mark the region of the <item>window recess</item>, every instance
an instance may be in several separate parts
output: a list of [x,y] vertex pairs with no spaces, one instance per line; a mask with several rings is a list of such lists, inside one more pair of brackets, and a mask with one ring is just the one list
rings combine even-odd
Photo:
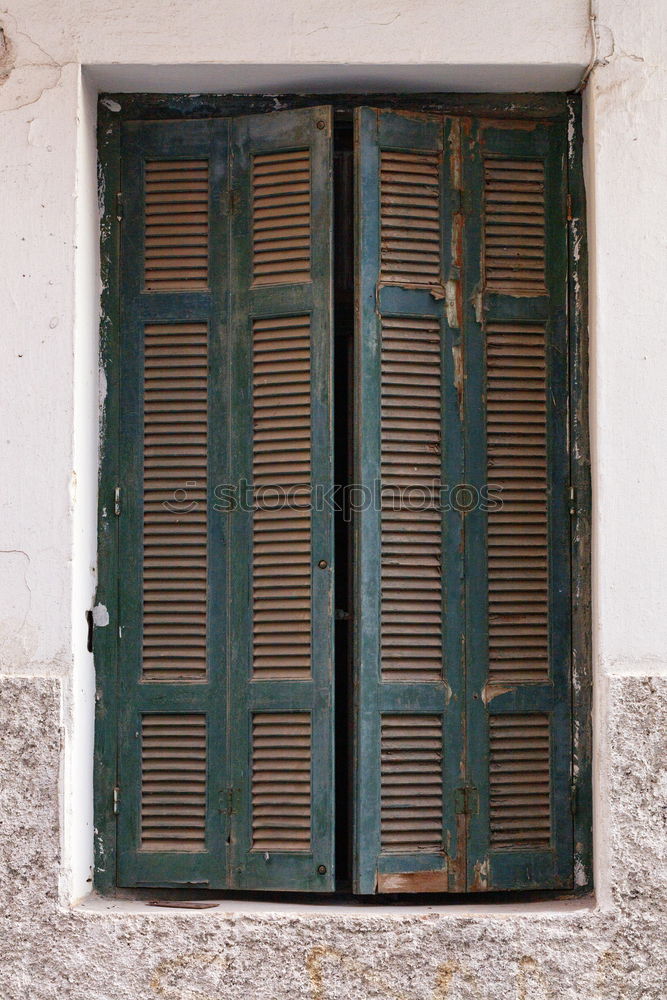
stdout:
[[[109,423],[100,502],[100,557],[116,567],[117,639],[96,649],[103,691],[98,719],[98,814],[115,788],[118,811],[104,821],[108,845],[97,856],[106,885],[243,891],[387,894],[570,889],[573,885],[571,622],[567,170],[565,123],[359,106],[337,120],[328,105],[273,112],[176,120],[122,120],[117,155],[122,200],[112,393],[118,421]],[[352,488],[353,512],[326,502],[336,484]],[[109,526],[117,488],[123,509]]]

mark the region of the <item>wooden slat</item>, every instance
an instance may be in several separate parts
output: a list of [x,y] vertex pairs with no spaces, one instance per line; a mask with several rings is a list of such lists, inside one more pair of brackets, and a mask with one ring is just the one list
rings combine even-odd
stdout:
[[202,714],[150,714],[142,716],[141,743],[141,851],[193,852],[205,850],[207,750],[206,717]]
[[413,152],[382,151],[380,187],[381,255],[380,281],[405,286],[432,286],[441,282],[441,236],[439,181],[440,159],[438,154]]
[[546,363],[544,326],[537,324],[494,323],[487,326],[486,352],[487,356],[487,482],[500,489],[501,508],[488,513],[487,543],[488,549],[489,682],[505,684],[547,680],[549,675],[548,644],[548,569],[546,395],[545,371]]
[[484,161],[484,260],[486,288],[511,293],[545,294],[544,164],[539,161],[489,159]]
[[382,324],[381,385],[381,477],[383,489],[381,519],[381,667],[384,680],[412,681],[439,680],[442,672],[442,648],[441,525],[438,504],[441,475],[441,392],[440,333],[438,323],[431,319],[385,317]]
[[310,280],[311,244],[311,174],[310,151],[302,150],[297,152],[256,154],[253,158],[252,172],[253,266],[253,285],[286,284]]
[[422,851],[440,851],[442,847],[443,802],[442,797],[442,719],[436,715],[402,714],[384,714],[381,721],[381,848],[384,853],[411,854]]
[[254,676],[263,678],[306,679],[311,675],[311,520],[308,494],[311,481],[310,372],[310,321],[308,316],[253,320],[253,482],[256,507],[253,518],[253,669]]
[[268,852],[308,852],[311,846],[311,806],[312,730],[310,713],[254,713],[252,727],[252,768],[251,787],[252,809],[252,850]]
[[525,849],[548,849],[551,845],[550,744],[548,716],[543,714],[490,715],[490,803],[491,847],[496,850]]
[[145,186],[144,279],[146,291],[194,290],[206,288],[208,282],[209,181],[207,160],[162,160],[145,162]]
[[178,323],[145,326],[144,410],[143,603],[143,679],[150,681],[202,681],[206,678],[207,522],[207,325]]

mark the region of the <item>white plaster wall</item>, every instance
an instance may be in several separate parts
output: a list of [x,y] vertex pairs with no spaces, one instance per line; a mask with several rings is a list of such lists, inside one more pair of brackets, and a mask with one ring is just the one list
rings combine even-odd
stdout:
[[[0,16],[0,274],[3,357],[0,373],[0,673],[29,680],[37,703],[38,677],[53,677],[61,703],[58,869],[63,903],[84,896],[90,879],[93,687],[92,659],[85,649],[85,612],[94,593],[98,278],[94,135],[95,90],[254,91],[353,89],[519,90],[568,89],[574,87],[591,55],[587,0],[230,0],[177,4],[172,0],[19,0]],[[598,0],[599,57],[586,93],[586,160],[591,260],[591,375],[594,513],[594,631],[596,682],[596,877],[599,913],[620,906],[631,891],[616,862],[634,836],[607,741],[610,700],[627,673],[643,685],[650,675],[667,674],[667,533],[662,499],[667,493],[665,381],[667,377],[666,305],[667,5],[663,0]],[[614,732],[640,732],[632,712],[651,704],[649,696],[627,701],[618,693]],[[0,995],[3,1000],[40,995],[26,983]],[[642,793],[651,801],[665,789],[646,785]],[[0,827],[0,870],[9,855]],[[579,997],[575,978],[567,996]]]

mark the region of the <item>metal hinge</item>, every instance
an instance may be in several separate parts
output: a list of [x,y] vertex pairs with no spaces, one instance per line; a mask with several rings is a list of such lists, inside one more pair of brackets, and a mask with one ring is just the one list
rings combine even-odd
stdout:
[[479,795],[478,790],[475,786],[467,785],[459,788],[455,789],[455,813],[458,815],[472,815],[479,813]]
[[120,222],[123,217],[123,195],[120,191],[116,193],[115,199],[116,213],[116,217]]
[[578,790],[576,781],[572,780],[570,784],[570,803],[572,815],[576,815],[577,809]]
[[570,484],[569,489],[569,511],[570,515],[574,516],[577,511],[577,500],[576,487]]
[[572,221],[573,217],[572,210],[572,199],[571,194],[567,193],[567,221]]
[[120,516],[121,510],[121,490],[120,486],[116,486],[114,493],[114,512],[115,516]]
[[224,814],[231,816],[238,812],[240,805],[240,789],[230,787],[220,792],[220,811]]
[[120,788],[116,785],[113,789],[113,811],[114,815],[118,815],[119,811]]
[[222,192],[220,198],[220,208],[222,213],[231,216],[235,214],[238,208],[239,199],[237,190],[230,189]]

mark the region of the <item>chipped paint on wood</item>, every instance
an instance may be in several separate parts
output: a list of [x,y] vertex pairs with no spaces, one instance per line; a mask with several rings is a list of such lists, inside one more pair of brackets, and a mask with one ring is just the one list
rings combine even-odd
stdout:
[[415,893],[446,892],[450,888],[448,871],[444,870],[436,870],[434,871],[422,871],[402,873],[378,873],[377,885],[379,893]]

